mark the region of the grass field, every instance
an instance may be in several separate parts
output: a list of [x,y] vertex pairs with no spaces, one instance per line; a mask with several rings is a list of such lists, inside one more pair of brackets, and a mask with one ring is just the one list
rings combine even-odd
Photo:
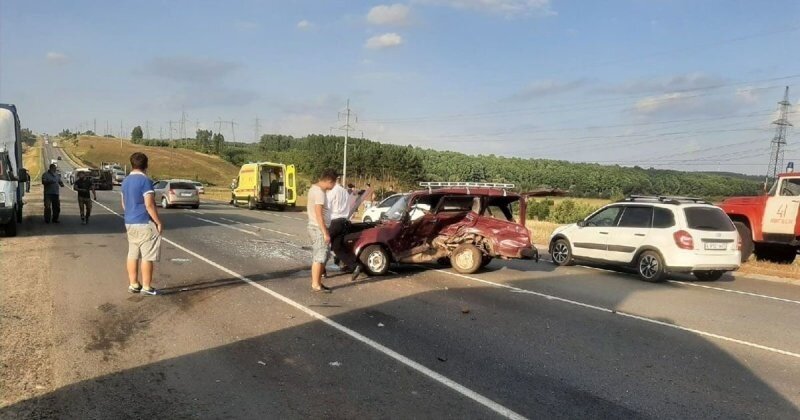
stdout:
[[23,148],[23,167],[27,169],[33,183],[39,181],[44,170],[43,163],[41,139],[39,138],[33,146]]
[[226,188],[237,174],[239,168],[217,157],[185,149],[154,147],[138,145],[122,140],[90,136],[80,136],[77,142],[67,141],[61,141],[61,145],[73,156],[90,166],[98,167],[103,162],[116,162],[122,165],[129,165],[129,158],[131,154],[138,151],[146,154],[149,158],[149,173],[152,179],[180,178],[196,180],[213,187],[221,187]]

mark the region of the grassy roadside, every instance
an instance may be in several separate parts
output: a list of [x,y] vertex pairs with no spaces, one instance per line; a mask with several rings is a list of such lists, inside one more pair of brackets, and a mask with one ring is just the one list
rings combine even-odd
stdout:
[[[737,272],[742,274],[761,275],[792,279],[800,279],[800,256],[793,264],[781,264],[759,261],[757,261],[752,256],[750,260],[743,264]],[[561,225],[549,222],[529,221],[526,224],[531,233],[533,242],[541,246],[546,246],[549,242],[550,237],[553,231]]]
[[32,182],[39,182],[39,181],[44,170],[43,156],[42,151],[42,139],[38,137],[36,143],[32,146],[23,148],[23,167],[27,169]]

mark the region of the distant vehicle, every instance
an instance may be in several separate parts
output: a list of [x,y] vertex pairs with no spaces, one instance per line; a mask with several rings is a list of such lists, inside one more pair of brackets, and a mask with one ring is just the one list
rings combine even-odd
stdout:
[[99,176],[99,172],[92,173],[92,170],[88,168],[77,168],[67,173],[66,176],[68,183],[74,184],[78,177],[80,172],[86,173],[90,178],[95,176]]
[[645,197],[633,196],[623,201],[605,206],[581,222],[556,229],[551,238],[549,248],[554,263],[563,267],[580,261],[609,263],[615,265],[635,268],[642,280],[653,282],[663,281],[671,273],[692,273],[700,280],[711,281],[719,279],[725,272],[738,270],[741,260],[739,235],[731,220],[720,208],[698,199],[675,197]]
[[[489,264],[494,258],[539,260],[538,252],[531,242],[530,231],[525,227],[526,197],[559,194],[551,189],[522,194],[511,192],[512,184],[465,183],[421,183],[428,190],[418,191],[403,196],[388,210],[381,223],[353,223],[351,229],[352,233],[345,236],[345,244],[359,259],[369,275],[382,275],[388,271],[390,263],[408,263],[447,262],[459,273],[470,274]],[[420,212],[421,216],[414,220],[413,212]],[[515,207],[520,219],[514,220]]]
[[371,207],[365,211],[362,217],[362,221],[367,223],[380,220],[383,215],[401,198],[408,194],[395,194],[386,198],[378,204]]
[[125,172],[121,170],[113,170],[113,181],[115,185],[121,185],[124,180],[126,176]]
[[58,155],[60,156],[57,156],[57,160],[59,161],[62,160],[62,156]]
[[[93,184],[96,190],[113,190],[113,176],[111,171],[102,169],[97,169],[93,168],[89,170]],[[77,179],[77,176],[74,177]]]
[[296,186],[296,173],[295,166],[278,163],[263,162],[245,164],[241,167],[238,177],[233,181],[231,203],[235,206],[246,204],[249,209],[275,207],[282,210],[289,206],[295,206],[297,197]]
[[742,262],[746,261],[754,252],[756,259],[786,264],[793,263],[800,248],[800,227],[798,210],[800,206],[800,173],[791,172],[780,174],[769,192],[760,196],[750,197],[734,197],[725,199],[720,206],[733,221],[742,239]]
[[161,207],[166,209],[175,206],[189,206],[195,209],[199,208],[200,203],[199,194],[194,184],[181,180],[163,180],[155,183],[154,190],[156,203],[160,203]]
[[23,198],[25,190],[25,182],[30,182],[26,172],[22,166],[22,142],[21,127],[16,107],[9,104],[0,104],[0,223],[7,236],[15,236],[17,232],[17,224],[22,222],[23,208]]

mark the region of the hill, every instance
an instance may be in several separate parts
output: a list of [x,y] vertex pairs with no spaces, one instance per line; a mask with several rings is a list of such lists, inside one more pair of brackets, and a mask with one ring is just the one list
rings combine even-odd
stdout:
[[149,174],[153,179],[176,178],[183,178],[197,180],[211,186],[227,187],[233,178],[237,176],[239,167],[216,156],[200,153],[189,149],[157,147],[134,144],[127,141],[94,136],[80,136],[75,140],[61,140],[62,147],[71,155],[91,166],[99,167],[102,162],[117,162],[122,165],[129,165],[129,159],[131,154],[138,151],[147,154],[149,161]]

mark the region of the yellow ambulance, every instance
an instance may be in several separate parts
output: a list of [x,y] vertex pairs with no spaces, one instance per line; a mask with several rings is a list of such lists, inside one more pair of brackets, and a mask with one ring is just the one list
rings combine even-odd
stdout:
[[232,202],[234,206],[246,205],[249,209],[264,208],[272,207],[282,210],[289,206],[294,207],[297,199],[296,176],[295,165],[267,162],[257,162],[242,165],[237,178],[233,180],[232,189]]

